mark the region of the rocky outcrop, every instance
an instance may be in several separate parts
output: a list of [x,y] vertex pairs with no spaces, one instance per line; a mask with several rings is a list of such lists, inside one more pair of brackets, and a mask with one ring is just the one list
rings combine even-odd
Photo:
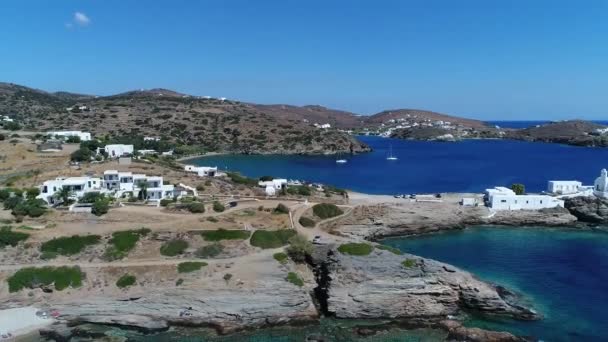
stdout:
[[448,332],[447,341],[459,341],[482,342],[523,342],[527,340],[513,335],[507,332],[498,332],[485,330],[478,328],[474,328],[464,327],[460,322],[452,320],[448,320],[440,322],[440,326]]
[[59,318],[76,324],[85,323],[99,323],[136,329],[147,333],[161,331],[172,325],[211,327],[224,334],[246,328],[254,328],[291,323],[316,321],[318,314],[310,296],[306,291],[287,282],[281,282],[264,282],[257,287],[249,289],[234,288],[230,289],[196,289],[178,288],[161,290],[152,288],[142,293],[134,300],[127,300],[123,298],[97,297],[76,298],[70,301],[53,303],[53,308],[62,313]]
[[565,199],[565,206],[568,211],[582,222],[599,224],[602,223],[608,223],[608,202],[607,200],[595,197],[575,197]]
[[506,296],[497,287],[481,281],[466,272],[446,264],[412,255],[397,255],[387,251],[376,249],[368,256],[351,256],[342,254],[334,249],[329,249],[323,261],[323,253],[317,253],[315,263],[318,267],[323,266],[327,276],[327,284],[321,284],[327,294],[326,312],[340,318],[360,318],[369,319],[376,318],[402,320],[410,324],[431,324],[443,320],[449,315],[457,315],[466,311],[473,311],[480,314],[509,317],[526,320],[540,319],[535,312],[510,301],[512,296]]
[[534,210],[506,211],[499,211],[493,216],[483,220],[485,224],[503,225],[512,226],[565,226],[572,225],[577,222],[577,217],[573,215],[566,209],[559,207],[550,209]]

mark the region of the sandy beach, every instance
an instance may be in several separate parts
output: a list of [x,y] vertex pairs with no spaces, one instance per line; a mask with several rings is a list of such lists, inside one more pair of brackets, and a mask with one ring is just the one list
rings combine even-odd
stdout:
[[[17,308],[0,310],[0,340],[7,340],[11,339],[34,332],[38,329],[51,324],[55,321],[51,318],[45,318],[39,317],[35,314],[39,309],[32,307],[23,307],[21,308]],[[12,334],[9,339],[8,334]]]

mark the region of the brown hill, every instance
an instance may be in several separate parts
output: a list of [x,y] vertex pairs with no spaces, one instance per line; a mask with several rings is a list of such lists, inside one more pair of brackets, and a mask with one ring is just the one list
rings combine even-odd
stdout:
[[506,137],[519,140],[548,142],[584,146],[608,146],[608,137],[604,136],[599,130],[608,128],[608,126],[601,125],[586,121],[578,120],[573,120],[569,121],[563,121],[550,123],[534,127],[506,132]]
[[432,122],[439,121],[449,122],[455,125],[460,125],[466,127],[479,129],[483,128],[487,128],[487,124],[482,121],[457,117],[425,110],[409,109],[397,109],[395,110],[388,110],[373,115],[367,118],[366,124],[370,125],[374,124],[376,125],[388,122],[392,120],[406,119],[412,122],[416,122],[420,123],[428,120]]
[[[89,131],[98,136],[128,137],[147,136],[159,136],[180,144],[200,146],[211,151],[230,151],[240,153],[295,153],[316,154],[342,152],[364,152],[370,149],[348,134],[333,130],[318,129],[300,119],[287,116],[280,116],[272,111],[266,112],[254,105],[228,100],[198,98],[163,89],[128,92],[108,97],[87,97],[76,100],[29,88],[5,83],[0,85],[0,114],[9,114],[30,129],[43,131],[54,129],[75,129]],[[87,106],[87,110],[67,110],[75,104]]]
[[341,129],[348,129],[364,127],[367,117],[355,114],[350,112],[332,109],[317,105],[297,106],[278,104],[280,105],[253,105],[258,109],[269,114],[281,119],[292,118],[307,122],[311,124],[317,123],[322,125],[328,123],[333,127]]

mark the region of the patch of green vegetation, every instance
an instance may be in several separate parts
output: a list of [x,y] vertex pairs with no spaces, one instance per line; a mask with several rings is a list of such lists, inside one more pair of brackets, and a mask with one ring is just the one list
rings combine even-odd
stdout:
[[80,253],[82,251],[88,246],[97,244],[100,239],[100,235],[93,235],[81,236],[76,235],[69,237],[65,237],[55,238],[46,242],[42,244],[40,248],[41,252],[53,252],[62,255],[68,256]]
[[216,212],[223,212],[225,210],[225,206],[218,201],[214,201],[213,204],[213,210]]
[[150,233],[150,230],[146,228],[140,228],[142,229],[114,232],[112,235],[112,237],[109,242],[111,245],[106,250],[104,254],[104,259],[109,261],[121,259],[125,257],[136,245],[140,238],[145,236]]
[[54,252],[42,252],[40,256],[40,259],[43,260],[51,260],[56,258],[59,254]]
[[99,216],[106,214],[109,210],[110,206],[110,199],[104,196],[100,197],[98,197],[93,203],[91,211],[94,215]]
[[343,211],[335,205],[333,204],[325,203],[321,203],[313,206],[313,213],[318,217],[322,219],[326,219],[338,216],[343,214]]
[[203,266],[207,266],[208,264],[204,262],[183,262],[179,264],[178,265],[178,272],[181,273],[187,273],[196,271],[200,270]]
[[46,211],[46,204],[43,200],[39,199],[23,199],[22,194],[15,194],[15,196],[10,197],[4,200],[4,208],[8,210],[12,210],[12,215],[24,217],[22,216],[38,217],[43,215]]
[[339,246],[337,250],[343,254],[346,254],[358,256],[364,256],[368,255],[373,251],[374,247],[367,243],[347,243]]
[[253,186],[257,186],[258,182],[256,179],[245,177],[235,172],[228,172],[227,175],[231,180],[233,182],[237,184],[241,184]]
[[165,256],[176,256],[184,253],[184,252],[188,247],[189,245],[187,241],[179,239],[175,239],[167,242],[162,245],[160,249],[160,253]]
[[211,216],[209,217],[207,217],[206,220],[210,222],[216,223],[220,221],[216,218]]
[[222,252],[224,248],[221,244],[216,243],[214,244],[201,247],[196,250],[195,254],[197,257],[206,259],[215,257],[222,253]]
[[275,260],[276,260],[281,264],[285,264],[288,262],[288,258],[287,254],[280,252],[279,253],[275,253],[273,256]]
[[310,228],[315,226],[316,225],[315,221],[307,217],[300,217],[299,222],[302,226]]
[[192,202],[188,204],[188,210],[193,213],[204,213],[205,211],[205,207],[203,203],[199,202]]
[[82,280],[87,276],[80,269],[78,266],[69,267],[65,266],[61,267],[54,267],[48,266],[43,268],[30,267],[21,269],[7,279],[9,286],[9,292],[17,292],[25,288],[33,289],[42,286],[47,286],[54,285],[55,290],[60,291],[69,287],[76,288],[82,286]]
[[203,237],[205,241],[211,241],[232,240],[244,240],[250,237],[250,232],[243,230],[228,230],[220,228],[219,230],[205,231],[201,232],[201,236]]
[[313,253],[313,246],[311,242],[305,236],[298,234],[299,235],[292,236],[289,240],[289,245],[286,249],[287,254],[293,261],[297,263],[301,263],[305,262],[307,257]]
[[11,247],[18,246],[19,242],[24,241],[29,238],[29,234],[25,233],[17,232],[12,231],[10,226],[7,226],[0,228],[0,249],[1,249],[7,246],[13,246]]
[[297,233],[293,230],[289,229],[282,229],[274,231],[258,230],[253,233],[250,240],[250,244],[253,246],[258,247],[265,249],[272,248],[276,248],[284,246],[288,243],[289,239]]
[[412,268],[416,266],[417,262],[415,259],[407,259],[402,262],[402,265],[407,268]]
[[294,272],[289,272],[287,277],[286,278],[287,281],[297,286],[302,287],[304,284],[303,280]]
[[381,250],[385,250],[397,255],[401,255],[403,253],[398,249],[393,247],[380,244],[378,245],[375,246],[375,247]]
[[120,288],[125,288],[134,285],[136,282],[136,277],[132,275],[128,274],[125,274],[118,279],[116,283],[116,286]]
[[285,205],[283,203],[279,203],[275,209],[274,208],[273,213],[278,214],[289,214],[289,208]]
[[292,186],[288,187],[285,191],[287,194],[294,195],[308,196],[312,195],[312,192],[310,187],[305,185],[301,185],[299,186]]
[[176,282],[176,286],[179,286],[183,284],[184,280],[181,278],[179,278]]

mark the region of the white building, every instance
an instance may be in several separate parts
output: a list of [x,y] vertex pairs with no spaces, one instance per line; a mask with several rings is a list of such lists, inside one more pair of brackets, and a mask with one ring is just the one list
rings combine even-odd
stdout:
[[597,178],[596,179],[594,183],[593,194],[598,197],[603,198],[608,198],[608,172],[606,169],[602,169],[599,177]]
[[259,186],[267,189],[271,187],[276,190],[281,190],[286,187],[288,182],[287,179],[274,179],[270,181],[259,181]]
[[5,115],[5,116],[0,117],[3,119],[0,121],[9,122],[13,122],[14,120],[8,116]]
[[[109,144],[111,145],[107,145],[103,148],[107,154],[110,158],[116,158],[124,156],[133,154],[134,150],[134,146],[132,145],[118,144]],[[100,149],[98,149],[98,154],[100,151]]]
[[488,207],[494,210],[536,210],[548,208],[564,207],[564,201],[554,197],[546,195],[516,195],[515,192],[510,189],[503,187],[494,187],[496,188],[486,190],[486,199]]
[[70,137],[77,137],[82,141],[90,141],[91,139],[91,133],[87,132],[77,131],[54,131],[50,132],[47,132],[47,136],[49,136],[53,138],[58,137],[62,138],[66,140]]
[[176,188],[172,185],[167,185],[163,184],[163,177],[157,176],[149,176],[142,174],[134,174],[130,172],[120,172],[116,170],[108,170],[104,172],[103,178],[86,176],[80,177],[58,178],[44,182],[40,187],[40,195],[36,197],[42,199],[50,204],[55,204],[58,200],[56,193],[63,188],[67,188],[71,193],[70,197],[73,199],[78,199],[90,192],[96,192],[109,195],[115,198],[119,198],[131,194],[135,197],[140,197],[145,200],[156,201],[166,198],[181,197],[185,191]]
[[147,136],[142,139],[145,141],[160,141],[160,138],[158,137],[149,137]]
[[74,177],[64,178],[60,177],[53,180],[45,181],[40,187],[40,194],[36,197],[50,204],[54,204],[57,203],[58,199],[56,195],[62,188],[67,188],[70,190],[71,194],[70,198],[77,199],[83,196],[88,192],[103,192],[102,179],[98,177],[91,177],[85,176],[83,177]]
[[578,181],[549,181],[547,191],[548,193],[561,195],[579,193],[582,189],[582,183]]
[[104,190],[113,193],[115,197],[123,197],[123,195],[132,194],[133,196],[147,200],[160,200],[166,198],[172,198],[174,195],[174,185],[163,185],[163,177],[157,176],[148,176],[144,174],[134,174],[130,172],[120,172],[116,170],[105,170],[103,180],[103,186]]
[[188,172],[193,172],[198,174],[198,176],[203,177],[215,177],[219,175],[217,167],[198,166],[192,165],[184,165],[184,170]]

